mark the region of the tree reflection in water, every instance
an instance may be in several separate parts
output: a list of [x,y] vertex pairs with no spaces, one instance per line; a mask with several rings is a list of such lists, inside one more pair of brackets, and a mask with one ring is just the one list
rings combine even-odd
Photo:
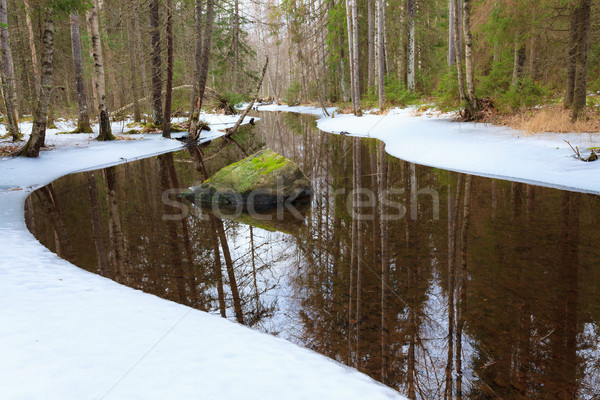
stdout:
[[[250,153],[265,145],[297,162],[311,179],[316,192],[304,218],[270,222],[210,214],[188,204],[182,207],[173,193],[165,204],[162,194],[171,189],[189,187],[243,156],[238,146],[221,144],[218,140],[201,149],[160,156],[98,171],[65,176],[37,192],[26,203],[27,226],[44,245],[75,264],[132,287],[277,334],[358,369],[412,398],[519,398],[588,399],[600,397],[600,268],[599,197],[471,176],[406,163],[385,154],[383,143],[318,133],[312,118],[289,114],[262,113],[259,125],[240,130],[235,140]],[[163,216],[180,214],[184,209],[185,218],[163,220]]]

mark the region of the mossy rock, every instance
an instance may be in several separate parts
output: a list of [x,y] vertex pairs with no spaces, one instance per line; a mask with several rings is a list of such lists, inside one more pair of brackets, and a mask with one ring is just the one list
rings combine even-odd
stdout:
[[280,155],[269,149],[265,149],[243,159],[220,170],[201,185],[182,195],[193,203],[206,205],[215,203],[221,206],[231,207],[246,206],[252,205],[256,209],[270,208],[282,203],[291,203],[311,196],[313,192],[310,182],[298,165],[291,160]]

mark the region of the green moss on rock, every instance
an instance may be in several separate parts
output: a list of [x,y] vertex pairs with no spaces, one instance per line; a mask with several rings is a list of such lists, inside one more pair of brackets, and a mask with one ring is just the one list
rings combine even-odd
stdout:
[[198,203],[216,203],[235,206],[241,204],[250,204],[267,206],[312,195],[312,189],[309,180],[296,163],[291,160],[280,155],[269,149],[265,149],[222,169],[206,180],[203,184],[184,195],[189,200]]

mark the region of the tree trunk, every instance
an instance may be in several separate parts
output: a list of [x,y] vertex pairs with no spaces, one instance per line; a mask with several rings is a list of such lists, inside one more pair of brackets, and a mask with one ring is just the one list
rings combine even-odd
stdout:
[[455,51],[454,51],[457,70],[458,84],[460,99],[461,103],[464,103],[466,101],[466,97],[464,85],[463,68],[462,56],[462,52],[460,48],[460,24],[459,13],[458,0],[451,0],[453,3],[453,15],[454,23],[453,21],[454,33],[454,41]]
[[195,46],[194,69],[194,78],[191,109],[190,118],[190,122],[192,122],[194,112],[196,108],[197,100],[197,95],[199,91],[199,86],[202,62],[202,0],[195,0]]
[[375,0],[367,0],[368,16],[368,30],[367,34],[368,50],[368,72],[367,87],[369,91],[374,87],[375,83],[375,16],[374,10],[375,6]]
[[167,75],[165,99],[163,125],[163,131],[162,136],[166,138],[171,138],[171,108],[172,92],[173,70],[173,38],[172,15],[172,0],[167,0],[167,29],[166,27],[167,35]]
[[532,81],[536,82],[538,79],[538,59],[537,42],[540,40],[536,34],[532,34],[530,41],[529,62],[529,73]]
[[36,95],[39,95],[40,91],[40,81],[41,79],[35,43],[35,39],[32,20],[31,19],[31,8],[29,2],[30,0],[24,0],[25,10],[26,23],[28,30],[28,34],[29,44],[31,56],[31,61],[33,70],[35,90]]
[[45,10],[44,25],[44,29],[42,39],[42,69],[40,93],[37,100],[34,112],[32,131],[29,139],[25,147],[21,150],[20,154],[27,157],[38,157],[40,148],[44,145],[46,126],[46,122],[52,86],[53,66],[54,34],[54,24],[52,10],[48,8]]
[[80,34],[79,17],[77,11],[70,14],[71,36],[71,43],[73,60],[75,84],[78,103],[78,117],[77,128],[71,133],[92,133],[92,129],[90,123],[87,99],[85,89],[83,63],[81,41]]
[[349,101],[350,97],[348,93],[348,88],[347,86],[346,75],[344,58],[343,45],[343,40],[340,39],[340,50],[339,69],[340,81],[339,79],[340,85],[340,89],[342,101],[346,102]]
[[214,0],[207,0],[206,19],[205,29],[203,34],[202,49],[202,60],[199,74],[198,91],[197,95],[196,106],[192,115],[190,126],[189,137],[190,140],[194,141],[198,139],[199,135],[198,128],[197,130],[199,116],[201,109],[207,81],[210,56],[210,52],[212,36],[212,32],[214,16]]
[[353,71],[354,77],[354,88],[355,108],[354,112],[357,116],[361,115],[360,104],[360,95],[359,60],[359,50],[358,27],[358,19],[357,0],[351,0],[352,4],[352,23],[353,27],[352,31],[353,37],[353,50],[352,54],[354,67]]
[[148,95],[148,80],[146,64],[146,60],[138,16],[138,10],[136,6],[133,18],[135,41],[135,49],[140,68],[141,90],[144,97]]
[[234,54],[233,67],[233,91],[236,92],[238,91],[238,81],[239,59],[239,0],[234,0],[233,31],[233,50]]
[[113,263],[114,280],[123,283],[125,276],[125,247],[121,223],[116,190],[117,190],[117,185],[114,166],[104,169],[106,184],[108,208],[109,220],[109,233],[113,255],[114,265]]
[[449,20],[448,43],[448,59],[447,61],[449,70],[456,62],[455,51],[456,50],[455,43],[454,30],[455,26],[454,11],[455,3],[453,0],[449,0]]
[[101,141],[114,140],[115,138],[112,134],[106,102],[105,77],[102,53],[102,48],[99,28],[98,13],[98,0],[94,0],[94,3],[87,13],[87,21],[91,34],[92,50],[94,62],[94,71],[95,79],[94,84],[96,88],[99,116],[99,133],[97,140]]
[[355,88],[356,83],[354,71],[355,67],[353,55],[354,53],[353,38],[352,11],[351,0],[345,0],[346,10],[347,33],[348,35],[348,58],[349,62],[350,86],[351,96],[353,109],[356,115],[357,109],[355,94],[356,93]]
[[102,276],[107,276],[108,268],[106,248],[104,243],[101,226],[101,216],[98,198],[98,193],[95,175],[96,174],[92,171],[86,173],[88,184],[88,191],[90,202],[90,207],[92,227],[93,234],[97,257],[99,274]]
[[471,4],[471,0],[463,0],[463,26],[465,42],[465,63],[467,95],[470,110],[470,117],[473,118],[478,109],[478,105],[475,90],[474,70],[473,49],[473,43],[470,22]]
[[577,60],[578,40],[578,20],[580,12],[580,8],[570,4],[570,20],[569,31],[568,52],[566,76],[566,88],[564,102],[564,108],[571,108],[573,104],[575,85],[575,80]]
[[407,67],[407,87],[409,91],[415,91],[416,86],[415,77],[415,48],[416,44],[415,37],[415,0],[408,0],[407,6],[408,20],[408,44]]
[[4,86],[3,91],[8,123],[7,125],[8,131],[12,137],[13,141],[17,141],[21,139],[22,135],[19,130],[16,96],[16,88],[13,65],[12,53],[9,40],[7,4],[7,0],[0,0],[0,25],[0,36],[2,52],[2,79]]
[[151,49],[152,99],[152,123],[156,126],[162,125],[162,75],[160,33],[159,26],[159,0],[149,0],[150,22]]
[[210,237],[214,255],[215,263],[215,274],[217,282],[217,288],[219,307],[221,317],[226,318],[226,306],[225,301],[223,284],[222,267],[221,258],[218,239],[216,232],[216,218],[211,214],[209,214],[209,217],[211,225],[211,230]]
[[225,260],[230,286],[232,293],[235,317],[237,322],[244,325],[243,311],[241,305],[241,301],[238,288],[233,264],[222,220],[215,218],[215,224],[223,252]]
[[[388,378],[390,367],[389,332],[387,313],[388,306],[390,266],[388,258],[388,222],[387,209],[384,204],[387,187],[387,170],[385,144],[380,142],[378,148],[378,160],[377,171],[379,198],[379,221],[381,234],[380,239],[381,273],[381,356],[382,360],[381,367],[381,380],[384,384],[388,384]],[[380,8],[384,0],[378,0]]]
[[[321,52],[321,68],[322,80],[321,84],[322,88],[322,100],[324,107],[326,107],[327,101],[327,79],[326,56],[326,49],[327,45],[324,32],[326,28],[325,27],[326,21],[324,18],[319,29],[320,38],[321,46],[320,44]],[[327,3],[323,1],[321,3],[321,7],[325,9],[325,14],[328,14]],[[325,110],[326,114],[328,112]]]
[[360,138],[354,138],[354,158],[355,194],[354,218],[357,218],[356,227],[356,249],[357,253],[356,258],[356,312],[355,316],[356,324],[356,358],[355,367],[359,369],[361,360],[360,343],[361,312],[362,304],[362,286],[363,270],[362,272],[363,261],[360,255],[363,251],[363,226],[361,218],[361,209],[355,205],[359,203],[359,194],[362,187],[361,144]]
[[378,0],[378,82],[379,106],[380,110],[384,110],[386,98],[385,95],[385,37],[384,33],[385,31],[385,20],[384,16],[385,4],[384,0]]
[[584,119],[586,115],[585,111],[586,107],[587,85],[587,72],[590,22],[591,6],[591,0],[581,0],[578,22],[576,68],[572,117],[573,122],[579,119]]
[[127,39],[129,43],[129,51],[130,70],[132,86],[131,85],[133,101],[134,122],[141,122],[141,112],[140,108],[139,99],[141,96],[138,84],[137,71],[137,66],[138,62],[137,60],[135,48],[134,33],[131,25],[131,21],[128,20],[126,25],[127,33]]
[[525,65],[526,59],[526,47],[522,43],[521,45],[518,32],[515,35],[514,49],[514,53],[513,72],[511,83],[511,89],[515,91],[518,87],[523,76],[523,70]]

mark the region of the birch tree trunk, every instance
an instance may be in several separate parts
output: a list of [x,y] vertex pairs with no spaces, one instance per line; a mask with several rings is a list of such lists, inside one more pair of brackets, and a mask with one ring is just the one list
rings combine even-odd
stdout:
[[162,125],[162,75],[160,33],[159,26],[159,0],[152,0],[149,2],[150,20],[151,52],[152,96],[152,105],[151,109],[152,119],[152,123],[156,126]]
[[38,157],[40,148],[44,145],[47,116],[50,100],[52,86],[53,64],[54,40],[54,27],[53,14],[51,9],[47,8],[45,11],[44,22],[44,29],[42,37],[42,64],[40,94],[37,100],[33,116],[33,122],[32,131],[29,139],[24,148],[20,151],[20,155],[28,157]]
[[71,40],[71,44],[73,60],[75,84],[78,103],[78,117],[77,128],[71,133],[92,133],[92,129],[90,125],[89,113],[85,89],[83,63],[79,21],[79,16],[77,12],[73,12],[70,16]]
[[40,81],[41,79],[35,43],[35,39],[32,20],[31,19],[31,8],[29,2],[31,0],[23,0],[25,7],[25,11],[26,23],[28,30],[28,34],[29,46],[31,55],[31,59],[33,71],[33,75],[36,95],[39,95],[40,91]]
[[478,109],[478,104],[475,92],[474,67],[473,54],[473,43],[470,23],[471,5],[471,0],[463,0],[463,26],[465,42],[465,65],[466,79],[467,95],[470,108],[470,117],[473,118],[475,113]]
[[454,26],[455,28],[454,10],[455,4],[453,0],[449,0],[449,17],[448,46],[448,58],[447,62],[448,64],[448,68],[450,68],[454,65],[456,60],[455,54],[456,46],[455,48]]
[[[390,366],[389,335],[389,331],[387,313],[388,304],[390,267],[388,257],[388,223],[387,208],[385,205],[387,190],[387,170],[385,144],[380,141],[378,149],[378,157],[377,174],[379,190],[379,221],[381,234],[380,239],[381,271],[381,354],[382,361],[381,368],[381,381],[387,384]],[[378,0],[380,8],[384,0]]]
[[408,0],[407,8],[408,18],[408,34],[407,77],[407,87],[409,91],[415,91],[416,86],[415,77],[415,32],[415,0]]
[[526,59],[526,50],[525,46],[520,43],[519,37],[519,33],[515,33],[514,50],[514,54],[513,73],[511,83],[511,89],[516,90],[523,76],[523,70],[525,65]]
[[354,81],[354,88],[355,108],[354,112],[356,116],[361,116],[360,103],[360,95],[359,62],[359,51],[358,28],[358,19],[357,0],[351,0],[352,6],[352,18],[353,50],[352,54],[354,69],[353,67]]
[[353,109],[356,114],[357,108],[355,94],[355,86],[356,84],[354,71],[355,67],[353,55],[354,53],[353,38],[352,9],[351,4],[352,0],[345,0],[346,10],[347,33],[348,35],[348,58],[349,62],[350,74],[350,89]]
[[378,0],[378,48],[378,82],[379,106],[380,110],[385,110],[385,103],[386,99],[385,94],[385,24],[385,5],[384,0]]
[[172,0],[167,0],[167,25],[166,29],[167,39],[167,75],[165,99],[163,123],[163,131],[162,136],[166,138],[171,138],[171,107],[172,93],[173,71],[173,38],[172,15]]
[[13,141],[17,141],[21,139],[22,135],[19,130],[18,123],[18,117],[16,97],[16,87],[14,75],[12,54],[9,39],[7,5],[7,0],[0,0],[0,25],[0,37],[2,53],[2,71],[3,91],[8,123],[7,125],[8,131],[12,137]]
[[94,62],[94,73],[95,77],[94,84],[96,88],[99,116],[99,134],[97,140],[102,141],[114,140],[115,138],[112,134],[106,102],[105,77],[102,53],[102,47],[99,29],[98,14],[98,0],[94,0],[91,8],[87,13],[87,21],[91,34],[92,50]]
[[464,84],[463,70],[462,53],[460,46],[460,24],[459,13],[458,0],[451,0],[453,3],[453,17],[454,21],[453,25],[454,29],[454,41],[455,51],[454,51],[457,70],[458,83],[459,93],[461,103],[465,103],[466,99]]

